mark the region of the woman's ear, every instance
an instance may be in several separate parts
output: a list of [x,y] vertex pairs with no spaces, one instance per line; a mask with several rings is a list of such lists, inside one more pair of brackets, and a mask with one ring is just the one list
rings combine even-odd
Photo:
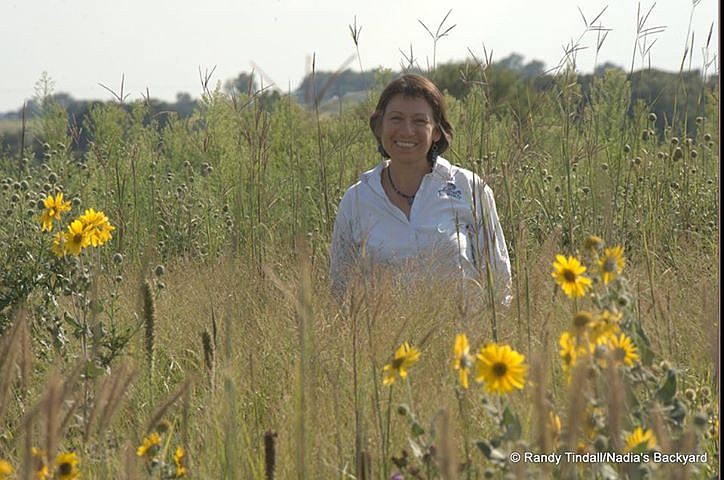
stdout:
[[435,126],[434,129],[432,137],[434,142],[438,142],[442,137],[442,131],[439,126]]

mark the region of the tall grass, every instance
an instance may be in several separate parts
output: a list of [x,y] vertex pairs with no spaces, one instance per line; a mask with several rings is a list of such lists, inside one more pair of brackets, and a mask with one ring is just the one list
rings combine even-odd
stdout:
[[[0,163],[0,197],[7,213],[0,227],[0,264],[8,266],[1,279],[0,414],[9,433],[0,436],[0,454],[33,473],[31,446],[42,446],[48,463],[59,450],[77,450],[86,479],[144,475],[150,465],[134,454],[135,447],[164,419],[174,427],[165,432],[166,464],[177,442],[187,448],[189,478],[389,478],[404,459],[444,478],[482,478],[495,462],[485,458],[475,439],[488,438],[498,427],[477,391],[460,391],[450,365],[453,336],[465,330],[475,345],[494,340],[513,345],[534,363],[533,383],[510,399],[510,407],[520,413],[521,445],[550,449],[557,437],[546,421],[556,411],[570,427],[559,436],[567,449],[576,450],[588,414],[585,393],[594,392],[584,368],[574,369],[569,385],[560,371],[556,339],[578,309],[556,293],[549,274],[555,253],[579,254],[583,239],[594,233],[626,248],[628,278],[635,290],[634,317],[649,334],[653,352],[678,370],[678,391],[695,391],[684,428],[672,426],[660,411],[650,414],[662,448],[694,449],[693,414],[710,411],[718,398],[718,239],[718,89],[698,96],[702,115],[695,130],[682,122],[686,115],[656,120],[642,103],[628,117],[632,81],[614,70],[596,79],[586,99],[571,67],[562,71],[548,91],[527,94],[527,119],[491,93],[487,54],[463,75],[472,85],[465,100],[448,97],[450,117],[457,133],[448,157],[477,173],[493,188],[514,267],[514,304],[508,309],[483,310],[476,315],[460,306],[454,288],[436,284],[410,289],[381,274],[355,285],[341,306],[328,296],[327,254],[336,205],[345,188],[379,160],[367,124],[379,87],[357,106],[341,103],[335,116],[301,107],[290,96],[269,106],[258,91],[229,96],[206,88],[199,108],[189,119],[171,118],[162,128],[146,102],[97,105],[82,123],[93,139],[87,152],[74,152],[63,112],[51,104],[36,136],[46,143],[44,159],[23,165],[6,157]],[[105,325],[128,326],[129,339],[101,364],[79,344],[91,331],[74,336],[64,314],[86,300],[69,281],[83,267],[49,254],[49,236],[38,231],[37,202],[55,190],[105,211],[116,228],[112,245],[99,252],[90,275],[94,336],[115,338]],[[622,447],[622,433],[631,426],[630,385],[611,367],[602,408],[608,412],[611,447]],[[411,370],[409,384],[382,387],[382,367],[403,340],[421,348],[422,358]],[[150,262],[158,260],[167,266],[163,278],[144,284],[145,307],[136,303],[139,285]],[[519,465],[510,473],[524,479],[527,470]],[[121,252],[126,260],[114,266],[112,254]],[[576,474],[572,464],[556,475]],[[664,121],[663,137],[652,133]]]

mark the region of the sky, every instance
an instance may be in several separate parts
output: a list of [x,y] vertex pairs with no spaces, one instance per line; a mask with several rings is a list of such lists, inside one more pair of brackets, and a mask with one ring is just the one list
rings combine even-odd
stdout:
[[[0,112],[20,109],[24,100],[33,98],[37,81],[45,71],[53,81],[55,93],[64,92],[77,99],[112,100],[113,96],[102,84],[119,93],[122,78],[128,101],[141,98],[148,91],[151,97],[173,102],[180,91],[197,98],[202,92],[200,73],[211,72],[211,88],[252,69],[283,91],[295,90],[310,68],[313,55],[317,71],[333,71],[345,66],[356,71],[382,67],[398,70],[411,48],[421,67],[438,63],[488,55],[494,62],[514,53],[522,55],[525,63],[539,59],[550,69],[559,63],[567,46],[577,45],[576,68],[582,73],[591,72],[595,66],[609,62],[627,69],[646,67],[678,72],[688,43],[694,42],[684,67],[718,74],[719,21],[717,0],[664,0],[654,1],[614,0],[535,0],[383,0],[233,0],[127,0],[123,2],[104,0],[0,0]],[[421,22],[433,32],[450,11],[441,31],[455,26],[435,44]],[[641,30],[650,29],[645,43],[637,41],[637,10],[641,18],[649,14]],[[355,20],[359,31],[359,57],[349,30]],[[597,52],[598,28],[610,29]],[[713,23],[713,33],[707,50],[707,37]],[[644,60],[639,51],[648,48]]]

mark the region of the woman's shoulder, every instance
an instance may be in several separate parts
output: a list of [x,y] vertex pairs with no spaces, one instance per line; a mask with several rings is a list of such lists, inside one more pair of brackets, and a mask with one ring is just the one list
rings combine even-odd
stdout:
[[360,197],[364,198],[372,194],[375,183],[375,177],[379,184],[380,172],[383,166],[381,162],[374,167],[360,174],[357,181],[347,188],[340,201],[340,206],[359,201]]
[[492,190],[483,177],[469,169],[464,168],[458,165],[455,165],[442,158],[438,158],[436,168],[442,176],[448,176],[450,180],[465,187],[471,191],[474,188],[483,190],[487,194],[492,194]]

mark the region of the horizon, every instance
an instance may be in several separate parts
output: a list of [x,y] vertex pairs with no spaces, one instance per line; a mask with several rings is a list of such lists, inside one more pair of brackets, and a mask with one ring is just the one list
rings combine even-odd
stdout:
[[[630,5],[620,0],[611,5],[590,3],[582,8],[571,0],[558,0],[543,5],[516,0],[504,4],[484,5],[468,0],[451,1],[445,8],[432,1],[419,1],[410,15],[402,5],[376,1],[351,7],[327,0],[303,7],[299,2],[250,0],[241,5],[230,0],[217,0],[202,6],[186,0],[160,0],[149,5],[132,0],[124,10],[116,11],[87,0],[56,0],[51,6],[41,0],[4,2],[0,11],[8,26],[0,35],[4,45],[22,44],[24,48],[7,48],[0,52],[0,63],[10,72],[0,85],[0,112],[18,111],[32,96],[43,71],[54,81],[53,93],[64,93],[79,101],[108,101],[114,98],[101,84],[117,92],[123,79],[129,102],[147,95],[160,101],[175,102],[178,93],[200,98],[202,91],[200,74],[213,71],[210,88],[253,70],[265,85],[272,83],[283,92],[296,89],[311,69],[311,57],[315,56],[316,70],[331,72],[345,67],[357,72],[383,67],[397,72],[411,49],[420,68],[491,55],[493,64],[513,54],[521,55],[524,64],[540,60],[548,70],[555,67],[574,44],[576,71],[583,75],[608,62],[628,71],[648,68],[670,72],[697,70],[708,76],[719,73],[718,43],[719,39],[718,1],[670,0],[665,4]],[[439,33],[453,26],[435,45],[427,30],[434,34],[450,9]],[[647,14],[643,39],[637,43],[636,22]],[[350,30],[355,22],[359,30],[359,57]],[[319,23],[333,28],[318,28]]]

